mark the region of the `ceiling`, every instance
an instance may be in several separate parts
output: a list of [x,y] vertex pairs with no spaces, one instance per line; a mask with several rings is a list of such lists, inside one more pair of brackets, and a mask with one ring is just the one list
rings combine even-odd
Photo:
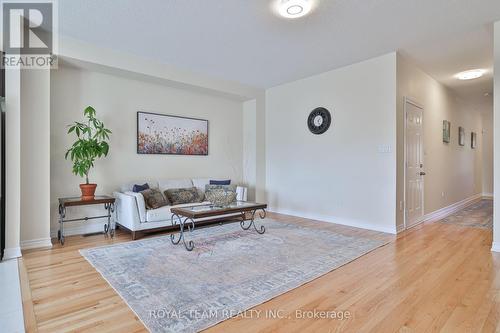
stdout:
[[[272,9],[274,0],[65,0],[59,2],[59,22],[61,34],[101,46],[125,52],[202,74],[263,88],[270,87],[361,61],[396,50],[410,58],[436,79],[454,89],[461,95],[481,96],[492,91],[493,39],[492,22],[500,19],[500,0],[315,0],[316,4],[311,14],[298,20],[287,20],[276,16]],[[484,68],[491,71],[485,78],[467,82],[460,82],[452,77],[457,72],[472,68]]]

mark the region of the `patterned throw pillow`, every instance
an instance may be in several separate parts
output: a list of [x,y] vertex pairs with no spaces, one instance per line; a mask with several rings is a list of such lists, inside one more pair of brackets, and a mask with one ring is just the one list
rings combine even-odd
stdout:
[[236,186],[234,185],[221,185],[211,184],[207,184],[205,187],[205,192],[216,189],[222,189],[226,191],[236,191]]
[[146,189],[146,190],[139,192],[143,195],[147,209],[156,209],[165,206],[169,205],[169,202],[164,196],[158,189]]
[[207,192],[206,192],[205,196],[206,200],[217,206],[225,206],[235,201],[236,199],[236,193],[231,191],[227,191],[223,189],[214,189]]
[[236,186],[232,185],[213,185],[208,184],[210,185],[206,185],[205,192],[205,199],[213,204],[222,206],[227,205],[236,200]]
[[196,187],[190,188],[168,189],[164,193],[172,205],[176,205],[190,203],[196,203],[201,202],[200,197],[198,191]]

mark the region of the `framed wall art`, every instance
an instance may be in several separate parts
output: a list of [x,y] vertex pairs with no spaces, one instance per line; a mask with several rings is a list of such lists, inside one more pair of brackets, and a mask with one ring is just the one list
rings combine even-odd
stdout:
[[458,141],[460,146],[465,146],[465,132],[464,128],[460,126],[458,129],[459,140]]
[[144,112],[137,112],[137,154],[161,154],[184,155],[208,155],[208,120]]
[[477,145],[477,134],[475,132],[471,132],[471,147],[472,149],[476,149]]
[[444,143],[450,143],[451,124],[449,121],[445,120],[443,120],[443,132],[442,139]]

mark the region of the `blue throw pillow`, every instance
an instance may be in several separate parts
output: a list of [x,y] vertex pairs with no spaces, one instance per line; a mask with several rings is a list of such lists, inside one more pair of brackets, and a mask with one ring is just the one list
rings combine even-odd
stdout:
[[209,184],[212,185],[230,185],[231,181],[232,180],[210,180]]
[[136,193],[149,189],[151,188],[149,187],[148,183],[146,183],[142,185],[135,184],[133,187],[132,191]]

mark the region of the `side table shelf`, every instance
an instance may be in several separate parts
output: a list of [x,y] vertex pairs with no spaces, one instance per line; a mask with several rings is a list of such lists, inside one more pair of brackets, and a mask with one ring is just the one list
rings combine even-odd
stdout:
[[[107,222],[104,226],[104,234],[109,236],[114,237],[115,229],[114,223],[111,223],[111,218],[114,211],[115,198],[110,196],[95,196],[93,200],[83,200],[79,197],[73,197],[59,198],[59,222],[58,239],[63,246],[65,241],[64,232],[64,223],[70,222],[81,221],[85,221],[102,218],[107,218]],[[71,219],[65,219],[66,215],[66,211],[67,207],[82,206],[95,205],[99,205],[104,204],[104,208],[107,212],[107,215],[95,216]]]

